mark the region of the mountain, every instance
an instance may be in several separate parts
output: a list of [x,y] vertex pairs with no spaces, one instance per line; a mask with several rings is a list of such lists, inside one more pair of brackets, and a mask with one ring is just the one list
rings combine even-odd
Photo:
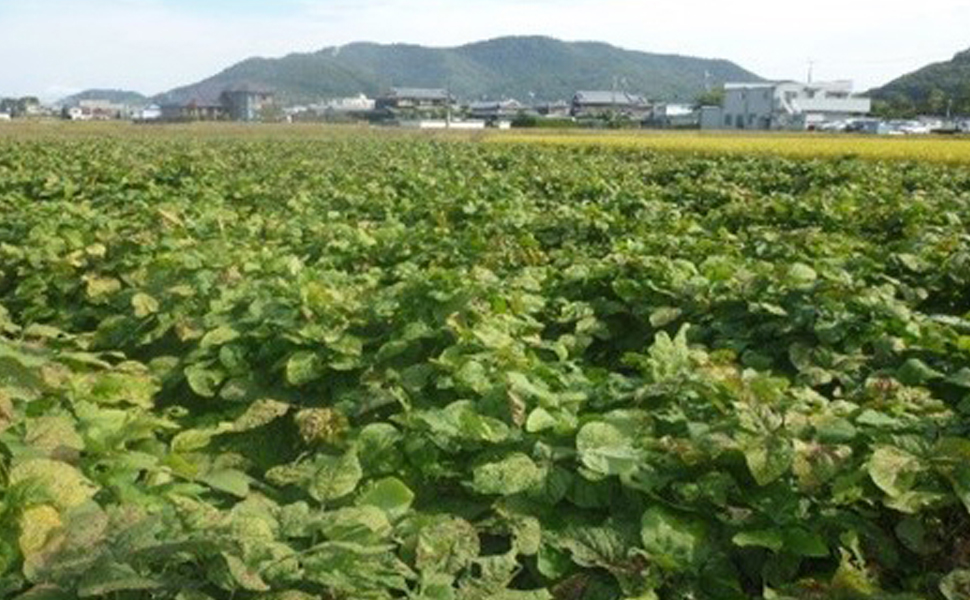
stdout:
[[760,81],[758,76],[726,60],[630,51],[599,42],[563,42],[549,37],[529,37],[506,37],[450,48],[435,48],[404,44],[355,43],[308,53],[292,54],[278,59],[252,58],[239,63],[207,79],[156,97],[157,101],[178,102],[216,97],[224,88],[245,84],[273,89],[285,104],[364,93],[375,97],[393,87],[447,88],[462,99],[503,98],[553,100],[569,98],[578,90],[618,88],[659,100],[691,100],[705,89],[705,84],[716,85],[729,81]]
[[89,89],[62,99],[57,104],[64,106],[72,106],[76,105],[83,100],[106,100],[116,104],[123,104],[133,106],[148,104],[149,98],[137,92],[131,91],[111,89]]
[[958,53],[949,61],[931,64],[916,71],[902,76],[881,87],[870,91],[870,96],[876,101],[876,109],[885,114],[904,116],[915,114],[945,114],[948,109],[954,114],[970,115],[970,49]]

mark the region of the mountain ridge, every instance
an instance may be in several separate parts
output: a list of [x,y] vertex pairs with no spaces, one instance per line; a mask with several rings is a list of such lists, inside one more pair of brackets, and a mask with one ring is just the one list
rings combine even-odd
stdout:
[[118,104],[123,104],[136,105],[143,104],[148,101],[149,97],[135,91],[119,89],[90,88],[58,100],[58,104],[64,106],[76,106],[80,101],[87,100],[106,100]]
[[364,94],[376,96],[394,87],[419,87],[446,88],[464,99],[515,97],[524,100],[555,100],[568,98],[579,89],[610,89],[614,86],[658,100],[691,100],[707,88],[729,81],[762,81],[759,76],[726,59],[707,58],[629,50],[598,41],[567,42],[543,36],[507,36],[450,47],[431,47],[405,43],[383,44],[372,42],[357,42],[304,53],[291,53],[279,58],[249,57],[207,78],[152,97],[155,102],[184,102],[194,99],[211,99],[228,86],[247,84],[273,88],[284,103],[311,102],[321,98]]
[[901,76],[880,87],[870,90],[869,94],[878,104],[878,110],[883,113],[892,115],[907,116],[918,114],[934,114],[941,115],[947,113],[970,115],[970,48],[955,54],[950,60],[932,63],[914,71]]

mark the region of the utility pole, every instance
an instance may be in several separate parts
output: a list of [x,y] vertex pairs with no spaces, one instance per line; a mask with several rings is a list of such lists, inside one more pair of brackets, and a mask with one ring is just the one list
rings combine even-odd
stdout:
[[452,102],[450,90],[450,85],[448,85],[445,90],[446,96],[445,100],[446,102],[446,121],[445,128],[450,129],[452,125]]
[[809,58],[808,65],[808,72],[807,83],[809,84],[813,83],[814,67],[815,61]]
[[616,111],[616,106],[617,100],[616,98],[618,81],[618,77],[614,75],[612,85],[612,111],[615,115]]

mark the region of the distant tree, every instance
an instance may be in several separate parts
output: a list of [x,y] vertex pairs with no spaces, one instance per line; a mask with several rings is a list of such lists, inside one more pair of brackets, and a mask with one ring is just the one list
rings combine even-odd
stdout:
[[718,86],[702,93],[695,98],[695,103],[700,106],[721,106],[725,97],[725,91],[723,86]]
[[956,114],[965,115],[970,115],[970,81],[965,81],[959,88],[954,98],[953,110]]
[[275,103],[271,103],[264,106],[258,111],[257,120],[264,122],[279,122],[285,120],[285,113],[282,107]]
[[947,108],[948,100],[947,94],[942,89],[935,87],[930,90],[925,103],[926,112],[933,115],[941,115],[945,114]]

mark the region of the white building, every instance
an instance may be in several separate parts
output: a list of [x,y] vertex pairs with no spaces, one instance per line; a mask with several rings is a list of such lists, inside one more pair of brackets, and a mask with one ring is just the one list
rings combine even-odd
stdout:
[[648,127],[665,128],[695,128],[699,126],[700,122],[700,112],[696,106],[690,104],[676,103],[659,103],[653,105],[650,114],[644,121],[644,125]]
[[708,107],[702,112],[702,129],[777,130],[798,130],[815,129],[826,123],[862,117],[871,112],[871,99],[852,95],[852,81],[805,83],[788,81],[757,83],[726,84],[723,104],[718,110]]
[[162,115],[162,111],[160,106],[156,104],[153,104],[143,108],[137,113],[136,118],[142,121],[155,121],[161,119]]
[[312,109],[319,113],[332,112],[365,112],[374,110],[376,104],[375,100],[368,98],[364,93],[357,96],[331,99],[313,106]]

